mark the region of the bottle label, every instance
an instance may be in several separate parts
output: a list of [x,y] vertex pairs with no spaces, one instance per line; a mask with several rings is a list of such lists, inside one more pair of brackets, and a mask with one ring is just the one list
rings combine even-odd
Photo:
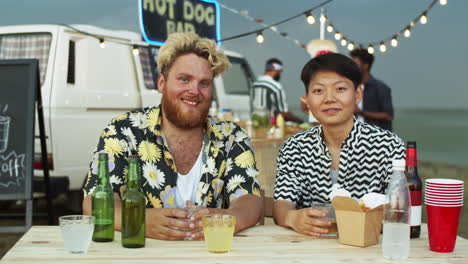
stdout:
[[411,203],[412,206],[420,206],[422,203],[422,191],[410,191]]
[[406,166],[409,167],[416,167],[417,165],[417,156],[416,149],[414,148],[408,148],[406,152]]
[[421,216],[422,206],[418,205],[420,206],[411,206],[411,214],[410,225],[413,226],[420,226],[421,224]]

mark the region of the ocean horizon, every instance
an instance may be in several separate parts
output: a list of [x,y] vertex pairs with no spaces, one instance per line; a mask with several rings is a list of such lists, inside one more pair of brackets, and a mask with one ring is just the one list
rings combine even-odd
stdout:
[[[441,163],[459,166],[468,166],[468,109],[441,109],[419,108],[395,108],[395,114],[393,124],[393,131],[405,141],[417,141],[418,160]],[[292,111],[298,114],[305,119],[306,117],[298,107],[292,107]]]

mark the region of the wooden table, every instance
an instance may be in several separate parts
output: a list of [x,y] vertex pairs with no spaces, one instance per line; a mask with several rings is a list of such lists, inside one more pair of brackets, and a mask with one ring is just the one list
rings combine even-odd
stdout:
[[146,248],[136,249],[127,249],[122,247],[120,243],[120,232],[116,232],[116,241],[109,243],[92,243],[89,250],[86,254],[71,254],[64,250],[59,226],[33,226],[2,259],[0,263],[25,263],[29,264],[52,263],[147,263],[155,264],[160,263],[168,264],[187,263],[201,263],[205,264],[214,263],[274,263],[368,263],[432,263],[436,264],[445,263],[468,263],[468,240],[458,237],[455,251],[451,253],[436,253],[429,250],[427,238],[426,225],[422,226],[422,238],[411,240],[410,258],[405,261],[392,262],[383,258],[380,244],[364,248],[341,245],[336,239],[318,239],[298,234],[291,230],[273,225],[253,227],[240,233],[234,238],[232,251],[228,253],[211,253],[207,252],[204,241],[163,241],[151,239],[147,239]]

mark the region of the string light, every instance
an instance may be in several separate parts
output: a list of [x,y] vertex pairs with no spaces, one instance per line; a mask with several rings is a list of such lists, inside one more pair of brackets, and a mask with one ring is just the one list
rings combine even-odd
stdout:
[[407,39],[408,38],[411,36],[411,32],[410,27],[407,27],[404,31],[404,35]]
[[105,43],[103,38],[100,38],[99,41],[100,42],[99,47],[102,48],[102,49],[106,47]]
[[393,37],[391,41],[391,46],[393,47],[397,47],[398,45],[398,41],[396,37]]
[[347,42],[346,39],[343,38],[341,41],[341,45],[344,46],[346,46]]
[[426,24],[428,21],[428,17],[427,19],[426,13],[423,13],[421,17],[420,18],[420,23],[422,24]]
[[[368,42],[368,51],[374,53],[378,47],[378,49],[383,52],[387,52],[387,45],[391,45],[391,47],[397,47],[399,44],[397,38],[403,35],[407,38],[411,37],[412,34],[411,29],[418,23],[425,24],[429,21],[427,15],[438,1],[441,5],[446,5],[449,0],[432,0],[423,12],[399,31],[392,36],[388,38],[373,42]],[[262,22],[257,22],[263,25],[265,27],[259,29],[220,40],[225,41],[257,33],[257,43],[263,43],[265,39],[262,33],[263,30],[269,29],[281,36],[293,41],[299,46],[304,47],[298,40],[290,38],[288,34],[277,30],[276,25],[278,25],[291,20],[300,16],[304,16],[305,14],[308,23],[313,25],[316,21],[316,18],[311,14],[314,10],[333,1],[334,0],[326,0],[315,7],[302,12],[296,15],[280,21],[271,25],[267,25]],[[329,18],[322,12],[318,20],[322,23],[326,23],[329,25],[325,28],[329,33],[333,34],[334,38],[344,47],[346,47],[350,50],[354,49],[356,45],[362,47],[366,45],[356,43],[347,37],[345,38],[333,24]],[[253,17],[249,17],[247,13],[233,9],[221,4],[222,7],[232,12],[239,14],[252,21],[256,21]]]
[[309,24],[314,24],[315,22],[316,21],[314,16],[310,13],[309,13],[307,14],[306,15],[306,19]]
[[257,43],[263,43],[264,41],[264,37],[262,33],[263,32],[258,32],[256,38]]
[[132,55],[138,56],[139,55],[139,51],[138,47],[134,45],[133,48],[132,53],[134,54]]
[[323,15],[320,16],[320,21],[321,23],[325,23],[327,20],[327,18]]
[[337,32],[335,34],[335,38],[336,40],[340,40],[342,36],[341,33]]
[[375,50],[374,49],[372,45],[369,45],[368,49],[368,53],[371,54],[373,54]]
[[386,52],[387,49],[385,44],[383,43],[385,42],[381,42],[379,48],[379,49],[382,53]]

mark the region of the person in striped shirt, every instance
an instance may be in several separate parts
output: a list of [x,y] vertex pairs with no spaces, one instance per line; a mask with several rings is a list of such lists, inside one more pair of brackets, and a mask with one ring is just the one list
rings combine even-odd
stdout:
[[281,113],[286,121],[291,121],[299,123],[303,121],[287,109],[288,107],[284,90],[280,82],[281,74],[283,70],[283,65],[281,61],[275,58],[271,58],[266,63],[264,75],[260,76],[253,85],[254,90],[253,97],[253,105],[254,109],[267,109],[272,114],[277,115]]

